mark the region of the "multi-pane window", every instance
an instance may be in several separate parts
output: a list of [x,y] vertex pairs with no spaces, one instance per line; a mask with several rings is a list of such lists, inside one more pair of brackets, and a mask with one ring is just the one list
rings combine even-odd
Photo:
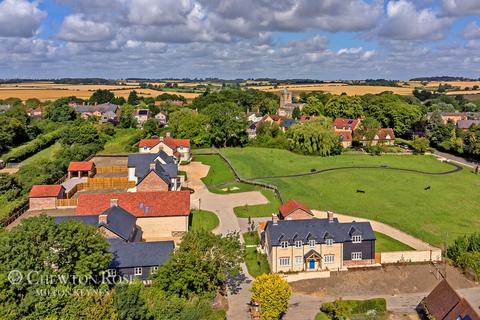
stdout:
[[327,263],[332,263],[334,262],[334,258],[335,256],[330,254],[329,255],[325,255],[324,258],[324,262]]
[[158,270],[158,266],[155,266],[151,267],[151,274],[156,274]]
[[303,244],[303,242],[301,241],[295,241],[295,247],[297,248],[301,248]]
[[315,240],[309,240],[309,246],[311,247],[315,247],[315,243],[316,244]]
[[280,257],[279,262],[280,266],[289,266],[290,264],[290,258],[288,257]]
[[281,244],[281,248],[287,248],[288,246],[288,241],[282,241]]
[[298,265],[302,265],[303,263],[303,257],[301,256],[296,256],[295,259],[295,264]]
[[351,255],[351,260],[362,260],[362,252],[352,252]]
[[352,237],[352,243],[361,243],[362,241],[362,236],[360,235],[355,235],[353,236]]
[[134,274],[135,276],[139,276],[142,275],[142,268],[140,267],[135,267],[134,270]]
[[326,245],[331,246],[333,245],[333,239],[327,239],[325,240],[326,244]]

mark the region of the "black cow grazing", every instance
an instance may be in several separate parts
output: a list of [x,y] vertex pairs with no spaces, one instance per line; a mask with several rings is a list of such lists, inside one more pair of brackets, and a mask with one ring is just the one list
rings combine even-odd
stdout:
[[423,189],[426,191],[431,189],[431,186],[429,186]]
[[364,195],[365,192],[366,191],[357,189],[356,192],[359,193],[363,193]]

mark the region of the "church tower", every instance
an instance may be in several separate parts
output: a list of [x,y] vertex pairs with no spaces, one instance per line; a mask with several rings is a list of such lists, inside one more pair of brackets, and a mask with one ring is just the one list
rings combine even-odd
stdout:
[[281,95],[280,100],[280,107],[281,109],[285,107],[285,105],[293,103],[292,102],[292,96],[290,92],[285,88]]

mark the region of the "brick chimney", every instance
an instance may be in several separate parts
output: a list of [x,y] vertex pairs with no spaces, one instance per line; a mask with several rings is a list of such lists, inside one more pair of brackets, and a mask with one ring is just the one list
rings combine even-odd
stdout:
[[327,216],[330,224],[331,223],[334,221],[333,212],[329,211],[327,211]]
[[118,199],[114,198],[113,198],[111,199],[110,200],[110,207],[117,207],[118,205]]
[[102,214],[98,216],[98,224],[107,224],[108,218],[107,220],[107,216],[106,214]]
[[155,161],[154,163],[150,163],[149,167],[151,171],[152,170],[155,170],[155,165],[156,167]]
[[166,132],[165,135],[166,137],[170,137],[171,135],[171,133],[170,132]]
[[273,225],[277,225],[278,223],[278,215],[274,213],[272,213],[272,221]]

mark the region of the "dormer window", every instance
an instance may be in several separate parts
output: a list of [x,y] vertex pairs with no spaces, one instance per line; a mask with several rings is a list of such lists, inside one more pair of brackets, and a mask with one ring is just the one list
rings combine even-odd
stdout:
[[316,244],[315,240],[309,240],[309,246],[311,247],[315,247],[315,243]]
[[327,246],[332,246],[333,244],[333,239],[326,239],[325,242]]
[[352,237],[352,243],[361,243],[362,241],[362,236],[360,235],[355,235],[353,236]]
[[303,242],[301,241],[295,241],[295,247],[297,248],[301,248],[303,244]]
[[282,241],[281,244],[281,248],[288,248],[288,241]]

